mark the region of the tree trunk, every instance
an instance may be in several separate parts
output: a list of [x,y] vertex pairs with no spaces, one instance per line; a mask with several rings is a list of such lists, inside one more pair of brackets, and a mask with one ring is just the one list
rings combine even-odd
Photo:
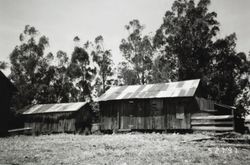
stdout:
[[145,79],[144,81],[145,77],[145,74],[143,70],[142,75],[142,76],[141,80],[142,78],[141,83],[144,84],[145,84]]
[[105,76],[103,72],[102,77],[102,84],[103,82],[102,86],[103,84],[103,89],[102,93],[106,92],[105,91],[106,86],[105,85]]

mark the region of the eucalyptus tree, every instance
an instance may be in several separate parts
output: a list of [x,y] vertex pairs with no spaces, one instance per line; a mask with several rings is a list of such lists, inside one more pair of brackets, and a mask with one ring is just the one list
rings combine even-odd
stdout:
[[100,35],[95,38],[94,43],[85,44],[87,50],[88,49],[89,49],[91,44],[91,50],[90,50],[93,61],[93,63],[96,63],[98,67],[97,68],[97,76],[95,80],[96,81],[95,85],[97,94],[97,96],[101,95],[103,93],[109,88],[113,81],[112,77],[113,73],[113,63],[111,51],[110,49],[106,49],[104,45],[104,38]]
[[216,40],[213,46],[212,63],[211,61],[208,79],[208,88],[210,89],[209,93],[213,99],[224,103],[229,105],[233,105],[238,94],[240,94],[243,89],[249,84],[247,75],[249,71],[249,61],[247,61],[246,54],[241,52],[239,53],[236,52],[236,34],[232,34],[224,38]]
[[[92,98],[91,94],[93,89],[92,82],[94,80],[96,73],[96,67],[92,65],[90,65],[91,59],[91,58],[87,51],[82,47],[78,45],[76,45],[73,51],[68,69],[68,74],[77,87],[77,89],[74,94],[75,96],[75,100],[73,101],[84,101],[91,100]],[[78,42],[80,41],[79,37],[75,37],[73,41]]]
[[172,58],[177,59],[178,75],[178,79],[181,80],[197,78],[201,78],[207,73],[212,51],[213,40],[219,30],[219,23],[216,19],[217,15],[215,12],[209,12],[208,7],[210,3],[210,0],[200,0],[196,5],[194,0],[177,0],[172,4],[172,9],[166,12],[164,17],[163,22],[159,29],[158,29],[154,38],[154,44],[156,48],[160,48],[164,49],[164,59]]
[[[235,100],[247,83],[248,80],[241,78],[248,72],[249,64],[244,53],[237,53],[236,48],[236,35],[234,34],[229,35],[219,40],[217,34],[219,31],[219,23],[216,19],[217,13],[209,11],[210,0],[201,0],[197,1],[191,0],[176,0],[173,4],[171,10],[166,11],[162,24],[156,32],[154,39],[154,46],[161,54],[158,62],[167,68],[171,72],[177,73],[177,79],[182,80],[200,78],[201,80],[202,94],[204,96],[229,105],[236,105]],[[169,77],[175,74],[170,74]],[[177,65],[172,65],[174,63]]]
[[41,74],[41,71],[49,69],[49,65],[45,62],[50,59],[48,58],[46,61],[44,53],[45,49],[49,44],[47,36],[41,36],[36,28],[32,26],[26,25],[23,33],[21,33],[19,38],[20,44],[16,46],[10,55],[10,64],[11,64],[10,68],[11,72],[10,74],[10,78],[18,89],[18,93],[15,97],[15,107],[18,109],[30,104],[36,102],[35,98],[38,92],[42,93],[45,88],[43,86],[49,86],[49,82],[44,82],[45,76],[44,74]]
[[[144,28],[144,26],[139,22],[140,21],[135,19],[131,21],[130,21],[128,25],[125,26],[125,28],[128,32],[128,36],[126,39],[122,39],[119,47],[122,54],[127,64],[126,67],[130,70],[132,70],[128,72],[130,73],[134,72],[136,77],[135,84],[145,84],[150,82],[151,80],[151,75],[153,52],[152,40],[150,36],[146,35],[143,36],[142,32]],[[126,69],[125,67],[123,70]]]

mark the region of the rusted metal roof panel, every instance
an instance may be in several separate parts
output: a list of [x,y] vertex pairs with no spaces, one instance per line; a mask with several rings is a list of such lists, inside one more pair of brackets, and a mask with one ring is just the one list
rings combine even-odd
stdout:
[[194,79],[196,80],[191,80],[175,82],[167,83],[155,84],[141,85],[121,86],[116,86],[112,87],[102,95],[98,98],[98,101],[120,100],[127,99],[133,99],[154,98],[163,98],[184,97],[190,97],[194,96],[195,93],[200,81],[200,79]]
[[87,102],[77,102],[75,103],[65,103],[49,104],[41,104],[35,105],[31,107],[22,114],[28,115],[26,114],[38,114],[45,113],[62,112],[70,112],[77,111],[84,106]]

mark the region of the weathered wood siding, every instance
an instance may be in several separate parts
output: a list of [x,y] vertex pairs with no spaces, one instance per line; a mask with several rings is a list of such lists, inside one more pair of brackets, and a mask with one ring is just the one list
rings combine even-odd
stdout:
[[90,110],[86,108],[82,108],[76,112],[67,112],[49,113],[35,114],[25,115],[25,125],[24,123],[25,128],[31,128],[32,132],[32,134],[41,134],[60,133],[65,133],[63,132],[72,133],[79,133],[87,131],[87,128],[90,132],[91,122],[91,115],[92,117]]
[[71,132],[75,132],[76,130],[75,123],[75,119],[63,119],[53,122],[49,122],[45,120],[40,122],[36,121],[32,122],[25,122],[25,128],[31,128],[33,134],[38,134],[55,133]]
[[192,113],[197,110],[197,106],[192,98],[183,98],[181,99],[166,99],[166,103],[167,115],[166,114],[167,129],[190,129],[191,127],[190,121],[191,113]]
[[191,127],[193,130],[206,131],[232,131],[235,129],[234,126],[234,116],[233,111],[234,110],[223,107],[218,106],[214,101],[205,99],[203,98],[196,98],[197,103],[199,107],[199,111],[192,113],[191,118]]
[[190,119],[192,111],[198,108],[196,104],[195,105],[195,100],[191,98],[180,98],[176,99],[148,99],[126,100],[100,102],[100,106],[101,112],[100,114],[101,118],[101,130],[127,129],[142,130],[156,130],[179,129],[190,129],[191,127]]

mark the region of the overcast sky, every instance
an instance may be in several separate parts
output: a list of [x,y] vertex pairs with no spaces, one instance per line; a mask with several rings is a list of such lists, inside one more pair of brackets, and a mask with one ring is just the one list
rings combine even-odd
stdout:
[[[171,8],[173,0],[0,0],[0,59],[9,62],[9,55],[13,49],[19,42],[19,34],[24,30],[24,26],[28,24],[34,26],[39,30],[41,34],[46,35],[49,39],[50,45],[49,49],[54,53],[60,50],[66,51],[70,55],[74,46],[73,38],[77,35],[81,38],[82,42],[89,40],[93,41],[96,36],[101,35],[104,37],[105,47],[112,50],[114,60],[117,64],[121,59],[121,55],[119,50],[119,46],[121,39],[127,37],[127,33],[123,27],[132,19],[139,19],[141,23],[146,25],[145,34],[154,33],[161,23],[165,12]],[[220,27],[221,31],[218,37],[223,37],[231,33],[235,32],[238,38],[237,45],[237,50],[247,53],[250,51],[250,0],[213,0],[209,11],[214,11],[218,13],[218,19],[221,25]]]

